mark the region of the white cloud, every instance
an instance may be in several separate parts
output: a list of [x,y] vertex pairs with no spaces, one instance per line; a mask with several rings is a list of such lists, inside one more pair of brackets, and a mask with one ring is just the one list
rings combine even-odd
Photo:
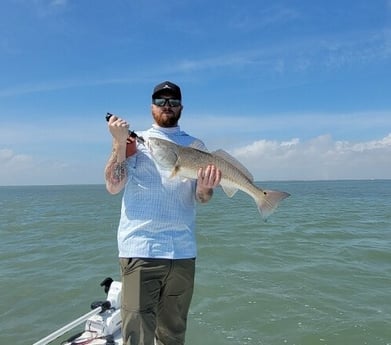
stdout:
[[360,65],[390,58],[391,53],[389,47],[389,30],[385,29],[380,31],[369,31],[351,32],[335,35],[325,35],[314,38],[309,37],[277,43],[267,47],[256,45],[251,49],[241,49],[237,51],[224,51],[215,56],[202,57],[198,59],[186,59],[173,64],[173,68],[180,71],[198,71],[231,67],[244,67],[249,66],[266,71],[271,69],[277,73],[288,72],[303,72],[309,69],[319,72],[319,69],[332,70],[338,70],[347,66]]
[[381,139],[364,142],[333,141],[330,135],[319,136],[307,141],[302,141],[296,138],[285,142],[262,140],[256,141],[249,145],[233,150],[232,154],[252,172],[256,180],[273,180],[344,179],[391,178],[391,134]]
[[8,149],[0,149],[0,164],[2,168],[2,171],[6,171],[9,169],[18,169],[18,170],[30,164],[31,160],[31,157],[27,155],[21,154],[15,154],[12,150]]
[[386,135],[391,127],[391,111],[376,111],[372,110],[359,112],[330,112],[296,113],[292,112],[282,113],[262,113],[240,114],[239,119],[237,114],[221,113],[198,113],[186,112],[181,121],[181,125],[185,130],[190,128],[192,134],[204,140],[210,150],[222,148],[228,150],[234,149],[256,141],[260,138],[281,140],[286,141],[295,136],[301,140],[320,136],[326,134],[330,134],[337,140],[350,140],[355,137],[362,141],[368,141],[375,137],[380,137]]
[[[305,141],[295,138],[288,141],[258,140],[249,145],[238,148],[230,152],[254,175],[255,180],[307,180],[342,179],[391,179],[391,133],[384,138],[363,142],[335,141],[328,135],[319,136]],[[57,184],[103,183],[103,169],[106,157],[96,155],[88,159],[63,160],[51,158],[38,158],[31,156],[17,153],[8,149],[0,149],[0,185]]]
[[267,7],[263,6],[254,8],[250,6],[243,6],[240,4],[232,11],[234,14],[231,23],[234,30],[240,30],[246,32],[257,30],[284,24],[288,22],[293,21],[301,17],[301,14],[295,9],[286,6],[276,5],[272,5]]
[[104,161],[100,158],[92,157],[89,159],[80,159],[76,158],[72,160],[61,157],[56,158],[50,157],[39,157],[17,153],[9,149],[0,149],[0,186],[7,185],[45,185],[68,184],[86,184],[103,183],[103,173]]
[[21,84],[0,89],[0,97],[7,97],[33,93],[42,93],[60,90],[84,87],[105,85],[116,84],[131,84],[136,82],[140,82],[140,80],[135,78],[108,78],[106,79],[87,79],[89,80],[74,79],[46,81],[28,84]]
[[[347,66],[361,65],[389,59],[391,55],[390,40],[390,30],[386,29],[378,32],[356,32],[331,36],[325,36],[314,38],[302,38],[298,40],[284,41],[267,47],[259,46],[250,49],[230,50],[225,50],[216,54],[210,54],[202,55],[198,58],[179,58],[174,63],[170,60],[169,65],[159,66],[160,72],[171,73],[183,73],[207,71],[232,69],[255,68],[253,72],[272,72],[281,75],[291,72],[300,73],[311,71],[318,73],[323,70],[338,70]],[[115,77],[83,79],[74,78],[42,81],[34,83],[28,83],[8,86],[0,90],[0,97],[7,97],[33,93],[37,93],[82,87],[116,84],[128,84],[143,82],[153,74],[156,75],[156,71],[147,75],[142,73],[137,77],[132,70],[132,76],[116,78]],[[0,50],[9,53],[16,50],[7,38],[1,38],[0,43]],[[67,1],[62,0],[54,0],[49,7],[54,9],[67,6]],[[48,11],[47,4],[38,3],[38,7],[42,6],[44,11]]]
[[32,157],[24,154],[17,154],[13,151],[9,149],[0,149],[0,185],[4,185],[13,184],[12,181],[18,181],[19,176],[28,176],[29,172],[33,166]]

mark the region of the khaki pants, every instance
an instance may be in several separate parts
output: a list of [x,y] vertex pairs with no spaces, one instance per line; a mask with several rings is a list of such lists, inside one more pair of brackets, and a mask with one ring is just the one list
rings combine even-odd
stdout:
[[120,258],[122,281],[122,305],[121,309],[122,323],[122,332],[124,345],[152,345],[156,344],[161,345],[184,345],[187,317],[193,292],[195,268],[195,259],[172,260],[164,259],[138,259]]

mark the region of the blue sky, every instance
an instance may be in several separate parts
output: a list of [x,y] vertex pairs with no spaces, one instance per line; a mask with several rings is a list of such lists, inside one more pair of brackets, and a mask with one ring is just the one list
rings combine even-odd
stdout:
[[162,1],[120,0],[110,1],[88,0],[2,0],[0,8],[0,185],[103,183],[103,169],[111,150],[111,140],[103,117],[108,110],[127,119],[135,130],[146,129],[152,122],[150,112],[150,96],[154,85],[164,80],[172,80],[182,87],[184,107],[181,128],[201,138],[210,149],[224,148],[245,164],[257,180],[279,180],[391,178],[391,0],[356,0],[322,1],[310,0],[240,1],[182,0]]

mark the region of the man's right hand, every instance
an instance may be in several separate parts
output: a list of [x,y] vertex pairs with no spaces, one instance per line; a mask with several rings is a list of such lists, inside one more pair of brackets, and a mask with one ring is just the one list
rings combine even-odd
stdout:
[[122,144],[125,145],[129,136],[129,124],[124,120],[114,115],[109,118],[108,124],[109,130],[112,135],[114,139],[118,144]]

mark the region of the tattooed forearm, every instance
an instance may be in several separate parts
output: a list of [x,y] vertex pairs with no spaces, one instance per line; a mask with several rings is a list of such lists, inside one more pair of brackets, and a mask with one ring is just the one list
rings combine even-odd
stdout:
[[124,187],[127,177],[127,164],[126,160],[119,162],[117,160],[117,155],[114,150],[106,166],[105,171],[105,178],[107,190],[111,193],[115,194],[119,192]]
[[126,161],[124,161],[120,163],[115,162],[113,165],[113,170],[112,179],[117,182],[119,182],[123,180],[127,177],[126,174]]

